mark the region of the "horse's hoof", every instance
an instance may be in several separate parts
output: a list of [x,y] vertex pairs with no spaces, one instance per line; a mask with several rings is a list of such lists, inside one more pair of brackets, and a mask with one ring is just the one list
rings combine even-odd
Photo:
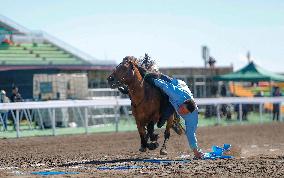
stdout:
[[146,152],[147,150],[147,148],[141,147],[140,147],[139,151],[142,152]]
[[167,155],[167,152],[165,148],[162,148],[160,151],[160,155]]
[[156,150],[154,149],[158,148],[159,144],[157,142],[153,142],[153,143],[148,144],[148,149],[151,150]]

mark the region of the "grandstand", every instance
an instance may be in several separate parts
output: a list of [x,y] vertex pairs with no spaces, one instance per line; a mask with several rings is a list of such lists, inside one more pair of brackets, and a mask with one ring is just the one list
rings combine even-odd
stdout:
[[[87,73],[91,76],[89,73],[109,73],[115,65],[114,61],[99,60],[61,41],[42,31],[31,31],[8,18],[0,15],[0,88],[5,90],[9,93],[11,90],[13,84],[18,86],[23,97],[26,98],[31,99],[33,95],[32,93],[33,77],[34,74],[44,74],[67,73]],[[106,79],[96,79],[96,81],[103,81]]]
[[2,44],[0,46],[0,62],[2,66],[1,68],[5,66],[9,66],[13,65],[17,66],[32,65],[36,66],[43,65],[89,65],[91,64],[83,60],[81,60],[77,57],[55,46],[50,43],[21,43],[19,44],[12,45]]

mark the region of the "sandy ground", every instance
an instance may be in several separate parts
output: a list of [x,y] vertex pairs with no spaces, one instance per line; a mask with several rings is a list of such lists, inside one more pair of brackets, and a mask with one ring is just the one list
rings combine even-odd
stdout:
[[[188,144],[185,136],[179,136],[173,133],[167,147],[169,154],[166,156],[159,156],[159,149],[142,153],[138,152],[140,140],[137,132],[114,133],[48,137],[40,137],[13,139],[0,139],[0,177],[42,177],[30,174],[32,171],[59,171],[78,172],[80,174],[51,176],[49,177],[158,177],[244,177],[284,177],[284,123],[272,123],[263,125],[244,125],[221,127],[208,127],[198,128],[197,134],[200,147],[205,151],[209,151],[212,145],[221,145],[226,142],[233,145],[232,153],[236,158],[228,160],[192,160],[192,155],[188,148]],[[177,160],[186,157],[189,162],[184,163],[161,164],[153,163],[147,163],[139,161],[145,159],[166,159]],[[141,166],[141,168],[126,170],[98,170],[99,167],[106,166],[134,166],[132,165]],[[161,146],[163,140],[161,137],[159,140]],[[159,130],[160,135],[162,136],[162,130]]]

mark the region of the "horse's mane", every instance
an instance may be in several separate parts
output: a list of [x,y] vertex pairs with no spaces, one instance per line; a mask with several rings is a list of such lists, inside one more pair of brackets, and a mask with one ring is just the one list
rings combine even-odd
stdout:
[[139,59],[138,59],[133,56],[128,56],[123,59],[123,60],[130,61],[137,67],[142,77],[144,78],[144,76],[148,73],[150,73],[158,75],[160,74],[160,72],[157,65],[155,60],[154,60],[146,53],[145,52],[145,56]]

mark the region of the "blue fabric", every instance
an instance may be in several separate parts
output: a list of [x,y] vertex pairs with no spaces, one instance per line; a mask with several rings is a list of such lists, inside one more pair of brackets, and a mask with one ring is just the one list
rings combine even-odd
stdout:
[[190,148],[193,149],[198,148],[196,135],[195,133],[197,128],[198,122],[198,110],[196,110],[191,113],[186,115],[181,115],[185,121],[186,130],[186,134]]
[[[173,79],[172,82],[168,82],[161,79],[155,79],[154,81],[156,86],[163,90],[169,97],[169,99],[171,103],[174,107],[177,112],[179,108],[184,102],[185,101],[189,99],[193,99],[192,93],[191,92],[186,84],[181,80]],[[198,111],[197,109],[194,111],[186,115],[181,115],[181,117],[185,120],[186,130],[186,135],[190,146],[192,150],[193,149],[198,148],[197,142],[196,135],[195,133],[197,128],[198,122]]]
[[212,146],[212,152],[205,153],[204,157],[202,158],[206,160],[208,159],[212,160],[219,159],[229,159],[234,158],[233,156],[225,155],[224,156],[224,152],[225,152],[230,150],[231,146],[230,144],[224,144],[223,147],[224,148],[220,147],[219,147],[215,145]]
[[174,80],[166,75],[162,74],[161,73],[160,79],[161,79],[167,82],[171,83],[171,82]]
[[176,110],[178,110],[179,106],[184,103],[184,101],[188,100],[189,99],[193,99],[192,93],[191,92],[185,83],[181,80],[173,79],[171,83],[163,80],[161,79],[155,79],[154,81],[155,85],[161,89],[169,96],[169,100]]
[[68,172],[54,171],[45,171],[41,172],[33,172],[30,174],[39,175],[45,176],[52,175],[62,175],[75,174],[79,174],[79,172]]

